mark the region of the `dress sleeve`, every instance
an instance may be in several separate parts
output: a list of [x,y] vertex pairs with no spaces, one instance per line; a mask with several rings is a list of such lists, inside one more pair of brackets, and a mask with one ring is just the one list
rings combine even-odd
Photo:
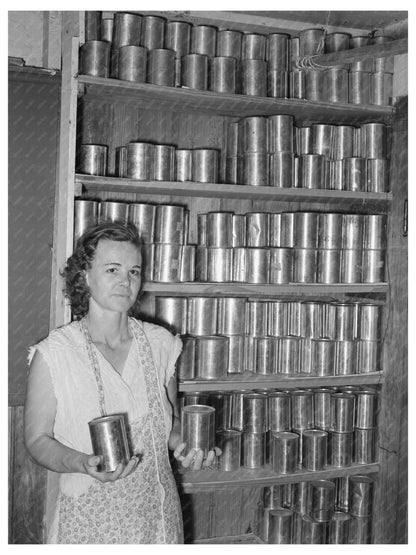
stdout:
[[182,350],[182,341],[179,335],[175,336],[161,326],[156,325],[143,322],[143,328],[149,340],[155,365],[161,382],[166,387],[175,371],[175,364]]

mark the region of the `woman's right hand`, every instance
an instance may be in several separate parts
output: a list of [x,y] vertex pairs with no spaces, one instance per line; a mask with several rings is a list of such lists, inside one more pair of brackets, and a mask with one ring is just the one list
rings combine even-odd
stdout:
[[135,471],[139,463],[139,458],[135,456],[132,457],[126,465],[121,462],[113,472],[101,472],[97,471],[97,466],[102,461],[100,456],[91,455],[86,457],[82,464],[87,474],[103,483],[110,482],[115,482],[115,481],[126,477]]

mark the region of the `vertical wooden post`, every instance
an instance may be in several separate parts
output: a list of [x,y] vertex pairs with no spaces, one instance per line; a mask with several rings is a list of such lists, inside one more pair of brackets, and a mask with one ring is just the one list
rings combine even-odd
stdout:
[[58,169],[57,184],[55,198],[55,211],[51,292],[51,310],[50,325],[51,329],[70,321],[70,310],[62,292],[62,280],[59,273],[63,267],[67,258],[72,251],[73,233],[74,187],[75,165],[77,94],[77,86],[76,77],[78,70],[78,57],[79,41],[76,35],[78,31],[77,18],[79,12],[62,12],[62,74]]
[[407,201],[407,170],[408,166],[407,153],[407,96],[397,103],[392,125],[392,144],[390,178],[390,186],[393,196],[388,222],[388,244],[387,277],[389,288],[385,309],[385,333],[383,354],[383,367],[385,374],[385,383],[382,388],[379,422],[379,459],[381,467],[378,479],[378,485],[374,507],[373,541],[378,544],[407,542],[407,355],[408,310],[407,301],[408,284],[407,271],[407,237],[404,233],[405,205]]

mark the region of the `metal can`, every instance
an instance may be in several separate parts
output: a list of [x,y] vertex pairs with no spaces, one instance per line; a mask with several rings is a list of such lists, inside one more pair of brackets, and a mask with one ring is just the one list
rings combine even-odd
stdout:
[[143,16],[142,23],[142,32],[141,45],[145,47],[150,51],[154,49],[163,49],[164,45],[165,27],[166,19],[161,17],[153,16]]
[[206,379],[217,379],[226,377],[228,370],[228,338],[224,336],[215,335],[217,336],[199,336],[196,338],[195,361],[195,373],[196,377]]
[[289,66],[289,43],[290,35],[282,33],[273,33],[267,35],[266,44],[266,58],[269,68],[282,71],[286,71]]
[[152,84],[173,87],[175,84],[175,55],[174,51],[161,48],[156,48],[148,51],[147,82]]
[[79,147],[77,159],[77,172],[82,174],[93,175],[100,175],[105,176],[107,172],[107,165],[108,147],[104,145],[90,144],[83,144]]
[[175,52],[176,57],[179,58],[189,53],[190,49],[191,24],[183,21],[167,21],[165,27],[165,38],[164,47]]
[[242,60],[250,60],[255,59],[260,60],[264,60],[266,55],[266,35],[255,33],[244,33],[242,39]]
[[183,87],[199,90],[208,90],[208,64],[209,60],[208,56],[201,54],[194,53],[192,54],[188,54],[182,57],[181,62],[182,79],[181,80]]
[[355,428],[354,433],[354,463],[359,464],[370,464],[376,462],[376,436],[377,430],[376,428],[368,429],[361,429]]
[[187,405],[182,408],[181,415],[181,441],[186,444],[185,451],[185,456],[192,449],[201,449],[206,457],[209,451],[213,449],[215,445],[215,408],[204,405]]
[[268,121],[267,117],[257,116],[247,117],[240,121],[241,125],[239,131],[241,131],[242,147],[244,154],[249,153],[255,153],[259,152],[264,153],[268,153]]
[[293,279],[293,250],[286,248],[269,248],[270,256],[270,264],[269,283],[279,284],[284,283],[290,283]]
[[115,414],[113,415],[100,417],[88,422],[93,452],[93,454],[101,457],[101,461],[97,468],[98,472],[110,472],[115,471],[119,464],[127,465],[131,455],[128,442],[125,424],[125,414]]
[[241,439],[242,435],[241,431],[226,429],[224,430],[217,430],[216,435],[216,445],[220,448],[222,453],[218,458],[218,470],[223,471],[231,471],[239,469],[241,465]]
[[241,90],[243,95],[260,96],[267,96],[267,62],[261,59],[244,59],[240,61],[241,75]]
[[249,393],[243,396],[243,431],[249,433],[262,433],[267,431],[267,397],[258,393]]
[[331,427],[332,431],[339,433],[350,433],[354,431],[355,407],[355,396],[347,393],[332,393]]
[[313,428],[314,422],[314,411],[313,407],[314,397],[312,391],[295,390],[295,391],[291,393],[291,407],[292,411],[291,416],[293,430],[305,430]]
[[314,398],[313,406],[314,408],[314,428],[323,430],[328,432],[331,428],[331,396],[334,390],[327,388],[321,388],[313,390]]
[[300,369],[300,338],[292,336],[283,336],[278,338],[277,373],[281,374],[290,375],[297,374]]
[[219,156],[218,150],[212,149],[194,149],[192,152],[192,180],[197,182],[212,183],[218,183],[218,178]]
[[192,181],[192,150],[182,149],[175,149],[175,157],[176,177],[176,181],[183,182]]
[[187,299],[180,297],[155,297],[155,316],[163,322],[163,323],[173,327],[175,333],[183,334],[187,334]]
[[351,36],[349,33],[335,32],[326,34],[324,39],[325,45],[325,53],[335,52],[343,50],[346,50],[350,48],[350,40]]
[[267,247],[269,239],[269,214],[265,212],[252,212],[246,214],[246,241],[248,247]]
[[243,35],[241,32],[233,30],[220,30],[217,32],[216,51],[216,55],[220,57],[230,57],[240,61],[241,57],[242,39]]
[[184,235],[185,211],[182,206],[168,205],[157,205],[156,208],[155,220],[154,241],[156,243],[182,244],[186,243]]
[[154,145],[149,143],[137,142],[132,142],[127,145],[127,166],[126,177],[146,181],[151,181],[154,177]]
[[385,124],[381,123],[369,123],[361,125],[361,156],[368,159],[378,158],[387,158],[387,129]]
[[279,392],[274,392],[269,395],[268,400],[268,419],[269,429],[273,432],[287,432],[291,430],[291,397],[289,393]]
[[246,258],[246,266],[245,281],[248,283],[255,283],[264,284],[268,283],[270,254],[267,248],[245,248]]
[[217,333],[217,321],[218,299],[214,297],[190,297],[188,300],[188,318],[187,329],[189,334],[199,336],[213,335]]
[[232,297],[228,298],[218,298],[218,333],[224,335],[244,335],[245,331],[245,316],[247,303],[246,298]]
[[344,468],[349,466],[352,464],[353,454],[353,432],[346,433],[330,432],[329,437],[329,464],[331,467]]
[[348,95],[349,103],[356,104],[361,104],[366,105],[370,104],[371,82],[370,78],[371,74],[367,71],[350,71],[349,76],[349,82]]
[[278,152],[270,155],[270,186],[282,188],[292,188],[294,184],[295,158],[293,152]]
[[275,98],[289,98],[289,73],[290,72],[267,68],[267,96]]
[[293,511],[285,508],[280,509],[274,509],[270,510],[269,536],[268,539],[269,544],[292,544],[292,525]]
[[292,69],[289,73],[289,98],[306,99],[306,71],[302,70]]
[[214,57],[211,61],[210,88],[211,91],[228,93],[234,94],[236,90],[236,71],[237,63],[234,58],[226,57]]
[[299,158],[299,188],[316,189],[324,188],[325,168],[325,157],[318,154],[302,154]]
[[126,225],[128,218],[128,207],[127,203],[106,201],[100,203],[99,222],[111,221],[112,222],[120,222]]
[[167,145],[154,145],[154,177],[155,181],[173,181],[175,176],[175,147]]
[[81,235],[90,227],[96,225],[98,222],[98,209],[99,205],[98,202],[89,200],[75,200],[74,203],[75,212],[74,219],[74,242],[76,242]]
[[340,283],[341,261],[341,249],[318,249],[317,254],[317,274],[316,279],[317,283]]
[[336,348],[336,366],[335,375],[346,375],[358,373],[358,362],[357,358],[358,354],[358,344],[356,340],[338,340]]
[[250,469],[260,468],[264,466],[266,458],[266,432],[259,432],[255,433],[243,432],[242,439],[243,466]]
[[191,51],[192,53],[205,55],[209,57],[215,57],[216,47],[217,34],[218,30],[217,27],[209,25],[193,25],[191,32]]
[[179,244],[157,243],[159,244],[155,244],[154,257],[154,262],[153,281],[158,282],[170,283],[173,282],[179,282],[180,277],[181,255],[181,245]]
[[388,160],[384,159],[368,159],[367,162],[367,186],[366,190],[369,192],[388,192]]
[[358,373],[367,373],[376,372],[380,370],[380,342],[372,340],[358,340],[357,344],[358,352],[357,359]]
[[118,70],[118,78],[122,80],[144,83],[146,80],[147,56],[147,51],[144,47],[133,45],[126,45],[119,48]]
[[329,524],[328,535],[328,544],[348,544],[351,516],[341,511],[335,511]]
[[107,78],[109,76],[110,56],[110,43],[105,41],[93,40],[89,40],[80,47],[80,73],[86,75],[91,75],[91,76]]
[[372,531],[371,532],[372,524],[372,517],[361,517],[351,516],[349,536],[348,544],[370,544]]
[[[182,351],[178,359],[177,366],[177,372],[179,380],[184,380],[193,379],[195,376],[195,352],[196,338],[191,336],[184,336],[183,334],[182,338],[183,347]],[[203,403],[196,402],[196,404],[205,404]]]
[[308,249],[304,248],[294,248],[294,283],[312,283],[316,282],[316,268],[317,250],[312,248]]
[[305,72],[305,96],[307,100],[316,101],[325,101],[327,93],[325,89],[325,75],[324,71],[311,69],[307,69]]
[[324,470],[327,466],[327,453],[328,433],[322,430],[306,429],[302,431],[302,467],[307,470],[315,471],[320,470]]
[[312,56],[318,54],[323,53],[324,43],[324,33],[323,29],[306,29],[299,32],[299,54],[301,57],[306,56]]
[[310,482],[309,487],[309,515],[317,521],[320,522],[329,522],[334,514],[335,491],[335,483],[328,480],[315,480]]
[[271,436],[272,440],[271,457],[271,463],[273,470],[279,474],[290,474],[296,471],[298,464],[298,460],[299,456],[298,452],[299,442],[299,437],[297,434],[290,432],[273,432]]
[[361,517],[371,516],[373,504],[373,500],[374,480],[368,476],[350,476],[349,499],[349,511],[352,516]]
[[377,414],[377,394],[374,392],[365,390],[357,392],[356,397],[355,427],[361,429],[371,429],[375,427],[377,422],[376,416]]
[[306,514],[302,516],[301,544],[324,544],[326,543],[328,524],[327,522],[320,522],[308,515]]
[[324,82],[326,85],[325,97],[328,102],[342,102],[346,104],[348,103],[348,69],[344,69],[337,67],[327,69],[324,73]]
[[363,249],[362,268],[362,279],[363,283],[380,283],[384,282],[385,278],[385,249]]
[[228,373],[243,373],[244,371],[245,342],[245,335],[227,335],[229,343]]
[[374,105],[387,106],[392,105],[393,97],[393,74],[381,71],[373,73],[370,74],[370,104]]

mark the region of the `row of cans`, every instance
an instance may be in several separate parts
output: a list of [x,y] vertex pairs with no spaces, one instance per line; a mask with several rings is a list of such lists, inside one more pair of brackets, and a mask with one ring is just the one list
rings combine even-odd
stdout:
[[107,78],[112,77],[127,81],[172,87],[177,86],[197,90],[209,90],[215,92],[277,98],[292,98],[339,103],[365,104],[386,106],[392,104],[393,94],[393,74],[385,72],[350,71],[336,67],[323,70],[305,69],[294,69],[290,71],[282,71],[269,66],[268,62],[257,59],[248,59],[239,61],[231,57],[210,57],[202,54],[188,54],[179,58],[175,57],[175,50],[159,49],[148,50],[143,46],[125,45],[114,51],[110,51],[110,43],[102,41],[88,41],[82,45],[80,53],[80,72],[85,75]]
[[136,227],[142,241],[145,245],[155,243],[183,245],[188,243],[189,212],[184,206],[165,204],[160,205],[140,203],[129,203],[113,201],[97,201],[76,199],[74,206],[74,235],[76,240],[89,227],[105,221],[125,223],[132,222]]
[[262,375],[273,375],[296,376],[302,375],[317,376],[328,376],[373,373],[381,370],[380,341],[359,339],[355,340],[307,339],[294,336],[266,337],[255,337],[247,335],[215,335],[211,336],[183,336],[183,351],[178,363],[178,375],[181,380],[213,380],[226,378],[230,374],[249,372]]
[[[317,432],[333,432],[337,434],[350,434],[357,430],[368,430],[368,439],[376,428],[379,403],[377,390],[369,387],[345,386],[337,388],[324,388],[281,390],[245,390],[184,393],[181,398],[181,406],[206,405],[215,408],[215,430],[232,429],[249,433],[262,433],[266,432],[279,433],[293,432],[299,434],[306,430],[317,430]],[[322,456],[326,457],[327,436],[310,434],[309,441],[310,447],[317,451],[322,451]],[[286,440],[289,446],[293,438],[282,437],[282,447]],[[325,442],[325,450],[321,448]]]
[[[171,145],[154,144],[143,142],[132,142],[124,146],[117,147],[115,151],[115,176],[145,181],[188,181],[214,183],[218,182],[220,151],[212,148],[203,149],[177,149]],[[108,149],[107,145],[87,144],[81,144],[78,150],[77,167],[77,173],[89,175],[106,176],[107,172]]]
[[[85,27],[85,40],[100,40],[110,42],[115,49],[128,45],[140,45],[149,49],[166,48],[174,51],[177,57],[190,53],[204,54],[210,57],[221,56],[239,59],[257,59],[266,60],[276,69],[286,70],[300,57],[333,52],[388,42],[394,38],[380,33],[355,36],[345,32],[326,33],[322,28],[304,29],[295,37],[285,33],[270,33],[266,34],[245,32],[234,30],[220,29],[212,25],[196,25],[183,21],[169,21],[161,16],[116,12],[113,17],[103,18],[101,12],[86,12]],[[386,64],[391,64],[390,58],[374,58],[374,70],[386,69]]]
[[253,531],[264,543],[278,544],[358,544],[371,542],[371,521],[374,492],[374,481],[372,477],[356,475],[348,479],[349,484],[347,498],[349,510],[345,511],[338,506],[337,499],[340,488],[339,484],[345,478],[338,478],[334,480],[316,480],[308,482],[300,482],[292,484],[270,486],[263,489],[252,523]]
[[237,247],[226,248],[220,247],[198,247],[196,251],[195,272],[195,279],[200,282],[215,282],[224,283],[228,282],[258,284],[317,283],[335,284],[340,283],[383,283],[385,279],[386,254],[385,249],[336,249]]
[[298,155],[309,154],[320,154],[331,160],[341,160],[345,158],[358,157],[369,159],[382,159],[387,158],[387,150],[388,128],[384,123],[366,123],[358,127],[349,125],[313,124],[309,126],[295,126],[294,117],[289,115],[273,115],[268,117],[262,116],[250,116],[228,124],[227,133],[226,156],[234,156],[252,153],[266,153],[291,152]]
[[315,212],[283,212],[279,213],[257,212],[251,212],[244,214],[235,214],[231,212],[222,211],[197,214],[198,245],[205,247],[273,247],[332,250],[341,249],[385,249],[387,245],[387,217],[379,214],[350,214]]
[[175,333],[197,336],[224,335],[249,335],[255,337],[271,336],[276,337],[289,335],[306,338],[320,339],[324,338],[342,341],[351,341],[358,339],[381,341],[382,305],[369,302],[328,302],[318,301],[256,300],[243,297],[162,297],[156,296],[154,316],[164,325],[168,325]]
[[393,94],[393,74],[385,72],[350,71],[337,67],[316,70],[310,69],[294,69],[288,72],[273,68],[268,62],[258,59],[238,60],[232,57],[210,57],[204,54],[192,53],[176,58],[174,50],[159,48],[149,50],[143,46],[127,45],[112,50],[109,42],[92,40],[84,43],[80,50],[80,74],[106,78],[110,77],[132,82],[172,87],[182,87],[190,89],[223,93],[278,98],[292,98],[339,103],[365,104],[386,106],[392,104]]
[[328,160],[323,155],[315,154],[305,154],[297,156],[290,152],[279,152],[274,154],[260,153],[249,153],[241,155],[226,157],[225,181],[230,184],[248,185],[260,187],[267,186],[283,188],[324,189],[369,192],[387,192],[389,185],[389,165],[387,159],[368,159],[360,157],[345,158],[341,160]]

